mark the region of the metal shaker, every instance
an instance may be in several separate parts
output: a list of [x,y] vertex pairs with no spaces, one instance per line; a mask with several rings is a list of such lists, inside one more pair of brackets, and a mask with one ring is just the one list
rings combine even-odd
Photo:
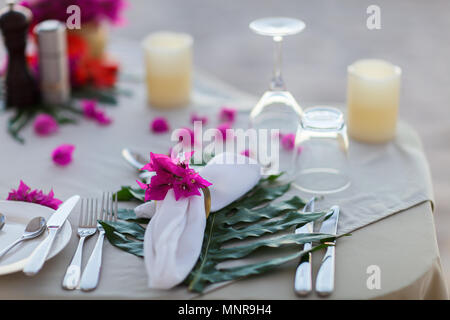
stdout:
[[69,101],[70,95],[70,89],[69,66],[67,51],[67,44],[66,27],[62,22],[55,20],[46,20],[36,25],[34,31],[37,37],[38,45],[39,61],[40,85],[42,98],[45,103],[52,105],[58,105],[65,104]]

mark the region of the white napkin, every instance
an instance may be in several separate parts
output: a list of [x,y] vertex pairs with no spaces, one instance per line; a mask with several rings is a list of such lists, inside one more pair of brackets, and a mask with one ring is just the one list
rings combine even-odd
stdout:
[[[176,202],[173,190],[169,190],[164,200],[160,201],[151,201],[137,207],[135,211],[137,216],[152,218],[146,230],[144,240],[144,257],[148,278],[148,284],[150,288],[165,289],[171,288],[182,282],[192,269],[197,261],[201,250],[206,222],[205,208],[203,195],[180,199]],[[252,159],[233,153],[223,153],[216,156],[200,171],[200,175],[213,185],[209,187],[211,196],[211,212],[219,210],[236,200],[254,187],[261,177],[260,172],[260,165]]]

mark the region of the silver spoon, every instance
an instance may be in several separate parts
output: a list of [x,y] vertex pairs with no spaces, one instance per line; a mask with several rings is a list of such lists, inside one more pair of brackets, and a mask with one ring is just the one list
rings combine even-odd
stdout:
[[0,213],[0,230],[2,229],[5,224],[5,217],[4,215]]
[[12,248],[22,241],[32,239],[37,237],[43,233],[43,232],[46,228],[46,219],[42,217],[35,217],[28,223],[22,236],[0,252],[0,258],[5,254]]

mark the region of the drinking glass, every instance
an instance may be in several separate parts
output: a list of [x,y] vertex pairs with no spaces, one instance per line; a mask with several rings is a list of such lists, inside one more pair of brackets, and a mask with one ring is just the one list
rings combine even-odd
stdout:
[[[302,109],[291,94],[287,90],[281,74],[281,46],[283,37],[296,34],[300,32],[306,27],[303,21],[291,18],[281,17],[271,17],[256,20],[250,23],[249,27],[253,31],[258,34],[272,37],[275,45],[273,75],[270,84],[269,90],[265,92],[259,101],[252,110],[250,114],[250,126],[257,130],[264,129],[268,131],[275,129],[281,134],[295,134],[302,115]],[[261,149],[268,148],[271,144],[270,139],[274,138],[274,134],[267,134],[265,138],[258,137],[257,148],[258,146],[258,160],[263,166],[275,168],[274,163],[276,162],[277,168],[274,173],[281,171],[292,171],[292,161],[282,161],[279,154],[274,150],[268,151],[262,151]],[[273,153],[269,157],[267,153]]]
[[339,109],[327,106],[318,106],[305,109],[299,126],[297,131],[295,143],[296,147],[299,151],[294,153],[294,159],[295,171],[293,187],[305,192],[315,194],[329,194],[339,192],[347,189],[350,185],[350,180],[348,174],[348,150],[349,146],[346,126],[343,114]]

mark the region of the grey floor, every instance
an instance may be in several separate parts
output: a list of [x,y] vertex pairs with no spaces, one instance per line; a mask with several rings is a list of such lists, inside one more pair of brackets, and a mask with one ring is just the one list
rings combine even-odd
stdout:
[[[197,66],[241,89],[255,95],[260,95],[267,88],[272,66],[272,44],[270,39],[255,35],[247,28],[250,20],[267,16],[291,16],[303,19],[308,25],[303,33],[287,38],[284,44],[284,77],[289,89],[300,103],[304,101],[318,101],[322,102],[345,101],[346,83],[346,67],[358,58],[374,57],[386,59],[400,66],[403,71],[401,102],[401,117],[414,125],[422,138],[432,173],[436,201],[435,220],[443,265],[450,285],[450,193],[450,9],[450,1],[440,0],[375,0],[317,0],[311,1],[285,0],[130,0],[126,26],[113,31],[112,36],[122,36],[139,41],[150,32],[163,29],[187,32],[193,35],[195,40],[195,61]],[[381,30],[368,30],[366,26],[367,6],[377,4],[381,9]]]

